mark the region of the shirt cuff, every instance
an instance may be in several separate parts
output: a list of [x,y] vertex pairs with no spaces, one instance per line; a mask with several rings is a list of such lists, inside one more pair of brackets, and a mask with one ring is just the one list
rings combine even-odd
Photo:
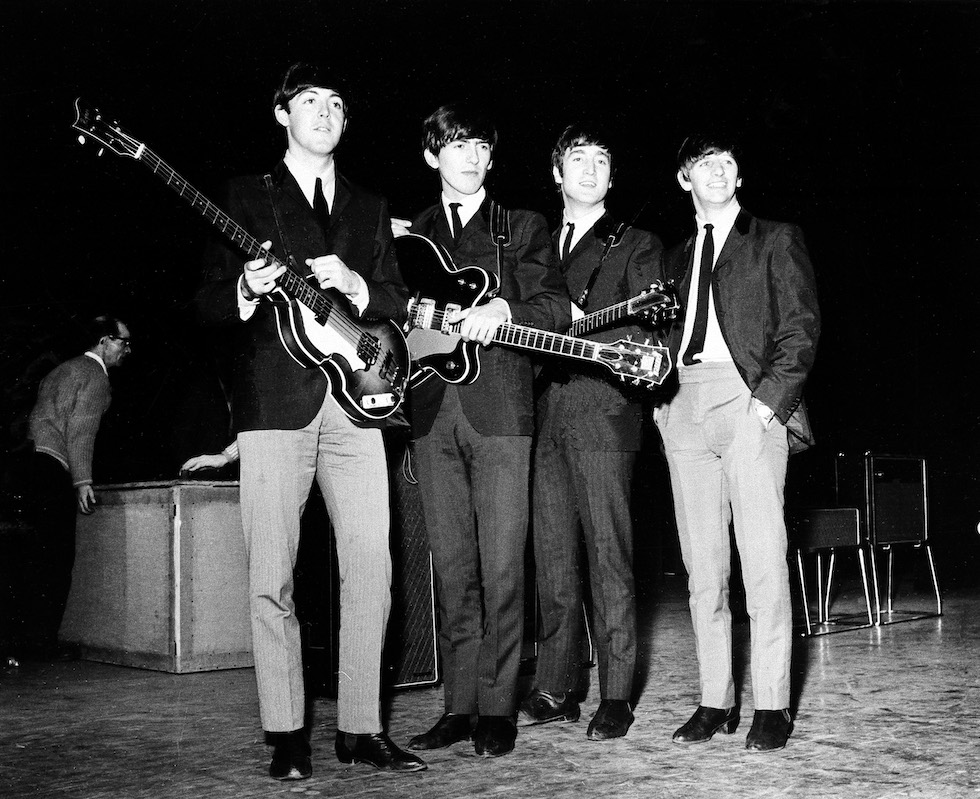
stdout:
[[236,292],[239,316],[242,321],[247,321],[254,313],[259,301],[258,299],[252,300],[248,300],[244,297],[242,292],[244,275],[241,275],[236,285]]
[[359,316],[363,314],[369,303],[370,298],[368,287],[364,278],[359,273],[353,272],[358,282],[358,286],[353,293],[345,295],[357,311]]

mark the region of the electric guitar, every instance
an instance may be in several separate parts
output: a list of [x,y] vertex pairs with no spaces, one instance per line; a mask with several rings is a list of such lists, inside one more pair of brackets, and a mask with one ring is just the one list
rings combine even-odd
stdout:
[[400,329],[390,321],[368,322],[355,318],[345,297],[334,290],[324,290],[296,271],[294,265],[278,259],[262,248],[261,243],[198,191],[143,143],[124,131],[117,122],[106,120],[98,109],[88,106],[79,98],[75,101],[76,117],[72,127],[80,132],[79,144],[90,137],[118,155],[140,161],[219,230],[251,260],[261,258],[286,270],[269,296],[274,308],[280,341],[290,356],[305,368],[319,367],[328,378],[332,395],[346,414],[354,421],[377,421],[390,416],[402,404],[410,375],[410,363],[405,338]]
[[[573,321],[572,325],[565,331],[566,335],[579,336],[610,325],[625,318],[644,316],[655,324],[674,319],[680,307],[676,290],[673,285],[657,281],[638,295],[626,300],[581,316]],[[573,315],[578,306],[573,305]]]
[[[454,384],[470,384],[479,377],[479,343],[464,341],[458,332],[458,324],[448,322],[451,313],[486,301],[495,295],[498,288],[496,276],[476,266],[457,268],[444,248],[424,236],[409,233],[395,239],[396,252],[403,275],[410,288],[420,286],[410,301],[407,341],[413,362],[412,382],[416,385],[433,376]],[[492,341],[506,346],[601,364],[629,383],[650,387],[662,384],[671,371],[670,352],[664,347],[624,340],[610,345],[505,322],[497,330]]]

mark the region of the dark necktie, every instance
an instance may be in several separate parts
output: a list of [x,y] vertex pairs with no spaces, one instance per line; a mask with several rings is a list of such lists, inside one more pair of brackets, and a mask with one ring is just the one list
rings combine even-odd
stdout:
[[708,301],[712,269],[714,257],[713,228],[713,224],[706,224],[700,264],[694,327],[690,341],[683,357],[683,364],[690,365],[701,362],[694,356],[702,350],[704,346],[707,323],[708,309]]
[[572,239],[573,237],[575,225],[572,223],[567,223],[566,226],[568,229],[564,242],[561,256],[561,260],[563,261],[567,260],[570,252]]
[[321,178],[316,178],[313,202],[313,208],[317,218],[325,235],[330,225],[330,216],[329,209],[324,196],[322,182]]
[[462,230],[462,225],[458,210],[462,203],[450,203],[449,206],[452,218],[452,232],[454,243],[458,243]]

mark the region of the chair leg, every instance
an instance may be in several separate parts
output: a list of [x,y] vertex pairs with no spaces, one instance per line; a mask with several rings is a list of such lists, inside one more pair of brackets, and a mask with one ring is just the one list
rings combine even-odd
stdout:
[[831,553],[829,563],[824,601],[823,620],[829,622],[830,614],[832,584],[836,561],[836,550],[831,549]]
[[888,554],[887,565],[887,586],[886,607],[889,614],[893,613],[894,585],[894,547],[890,546],[887,549]]
[[812,636],[812,631],[808,599],[805,582],[805,578],[803,562],[801,550],[797,548],[796,553],[797,568],[803,606],[806,632],[806,636]]
[[875,547],[873,543],[869,543],[868,548],[872,577],[872,586],[874,594],[875,622],[875,626],[881,626],[881,597],[879,587],[879,580]]
[[936,599],[937,609],[937,615],[942,615],[942,603],[935,565],[930,545],[926,542],[924,545],[930,570],[934,590]]
[[872,612],[865,558],[864,547],[860,546],[858,549],[858,555],[860,567],[869,625],[874,625],[875,621]]

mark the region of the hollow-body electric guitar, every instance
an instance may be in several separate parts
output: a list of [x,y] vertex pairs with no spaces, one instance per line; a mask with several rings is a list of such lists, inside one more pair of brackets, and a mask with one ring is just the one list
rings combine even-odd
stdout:
[[[406,234],[395,239],[396,252],[403,275],[413,295],[410,305],[407,340],[413,363],[412,381],[416,384],[435,375],[449,383],[466,384],[476,380],[480,373],[479,343],[464,341],[458,332],[458,324],[449,323],[449,316],[455,311],[481,304],[494,296],[498,288],[496,276],[476,266],[457,268],[444,248],[427,238],[417,234]],[[666,347],[624,340],[609,344],[582,339],[505,322],[498,328],[493,339],[495,344],[601,364],[629,383],[650,387],[662,384],[671,370],[671,357]]]
[[134,138],[113,121],[107,121],[98,109],[87,106],[79,97],[76,101],[76,119],[72,126],[81,133],[80,144],[90,137],[119,155],[140,161],[219,230],[250,259],[262,258],[286,269],[269,296],[273,303],[281,343],[293,359],[306,368],[319,367],[328,378],[332,395],[346,414],[355,421],[376,421],[391,416],[403,401],[411,372],[407,344],[401,330],[391,321],[370,322],[357,319],[350,313],[347,299],[333,290],[323,290],[296,271],[293,265],[276,258],[263,248],[261,243],[197,190],[143,143]]

